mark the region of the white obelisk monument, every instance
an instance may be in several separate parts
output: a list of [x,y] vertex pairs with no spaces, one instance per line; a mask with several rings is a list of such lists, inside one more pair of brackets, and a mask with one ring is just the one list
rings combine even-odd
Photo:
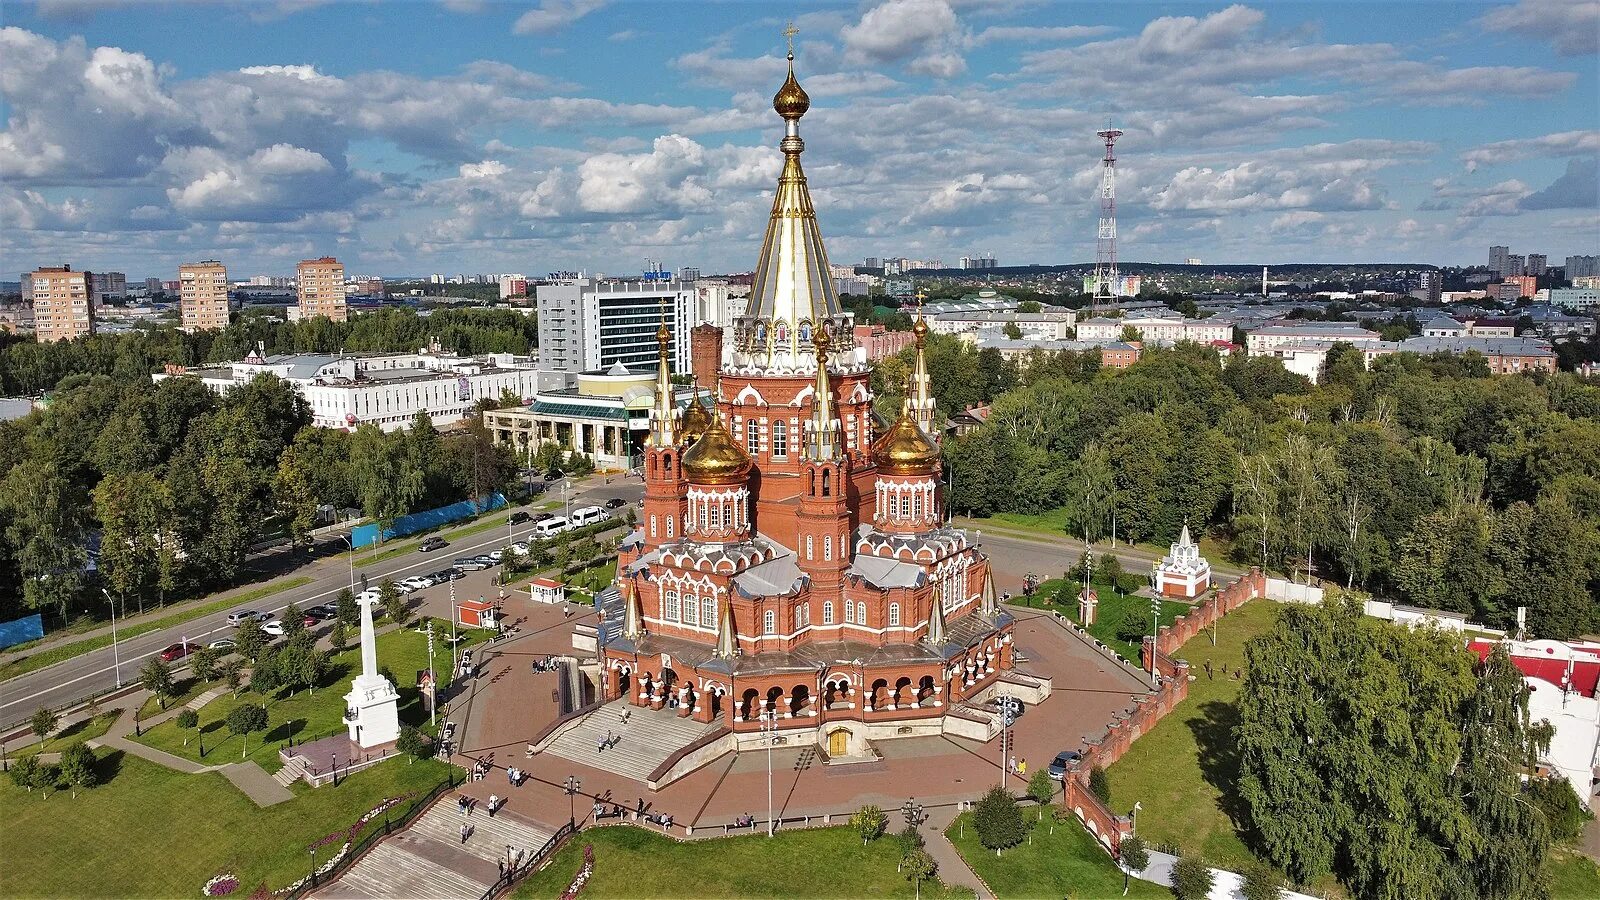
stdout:
[[365,749],[396,741],[399,735],[398,708],[398,694],[394,685],[378,672],[373,614],[376,597],[366,601],[357,600],[360,610],[360,635],[362,671],[352,682],[352,690],[346,695],[347,711],[345,716],[350,740]]

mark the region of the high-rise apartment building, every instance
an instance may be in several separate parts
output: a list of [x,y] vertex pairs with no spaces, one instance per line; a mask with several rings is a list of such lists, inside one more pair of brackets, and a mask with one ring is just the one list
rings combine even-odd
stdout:
[[126,273],[116,272],[92,273],[92,285],[95,298],[102,303],[105,298],[126,298],[127,292]]
[[669,346],[669,364],[674,372],[688,371],[689,334],[697,298],[694,284],[680,281],[602,281],[580,277],[535,287],[537,309],[541,369],[570,373],[608,369],[619,363],[628,368],[647,370],[657,364],[660,354],[655,333],[664,321],[674,337]]
[[193,332],[225,328],[229,323],[229,302],[227,272],[225,265],[214,259],[179,266],[181,324],[182,331]]
[[1419,293],[1423,295],[1424,302],[1439,303],[1442,299],[1442,274],[1436,270],[1423,270],[1419,276]]
[[324,316],[333,321],[342,322],[347,320],[345,274],[344,265],[331,256],[318,259],[301,261],[297,267],[299,312],[302,319]]
[[1566,257],[1565,276],[1568,280],[1580,277],[1600,275],[1600,256],[1594,255],[1576,255]]
[[1521,276],[1525,274],[1526,260],[1524,256],[1520,254],[1511,254],[1506,257],[1506,269],[1500,273],[1505,277]]
[[1502,275],[1508,274],[1507,269],[1508,265],[1509,247],[1496,245],[1489,248],[1489,255],[1488,268],[1492,273]]
[[1544,254],[1533,254],[1529,253],[1526,258],[1525,269],[1524,274],[1535,277],[1544,276],[1547,272],[1548,267],[1547,262],[1547,256]]
[[94,276],[88,272],[75,272],[67,265],[56,267],[42,267],[31,273],[36,337],[39,342],[51,342],[70,339],[94,333]]
[[964,256],[960,258],[959,267],[964,270],[991,269],[997,267],[997,262],[993,254],[986,253],[975,257]]

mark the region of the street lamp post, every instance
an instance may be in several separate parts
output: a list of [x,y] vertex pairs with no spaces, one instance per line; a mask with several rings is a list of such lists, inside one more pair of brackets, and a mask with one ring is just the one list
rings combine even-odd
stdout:
[[355,555],[355,547],[353,541],[353,530],[352,533],[347,535],[341,535],[341,539],[345,539],[349,547],[349,552],[348,557],[350,578],[349,583],[352,595],[356,594],[355,587],[355,575],[353,566]]
[[1159,625],[1160,599],[1158,594],[1151,597],[1152,625],[1152,640],[1150,657],[1151,679],[1152,687],[1157,684],[1156,656]]
[[317,875],[315,858],[316,852],[315,846],[307,848],[311,859],[310,877],[311,885],[315,888]]
[[113,638],[114,666],[116,685],[119,689],[123,684],[120,673],[120,655],[118,645],[118,639],[116,623],[116,611],[115,602],[108,590],[103,588],[102,591],[108,601],[110,607]]
[[776,708],[762,711],[760,718],[760,729],[763,741],[767,748],[767,778],[768,824],[767,833],[769,838],[774,835],[772,778],[772,748],[776,738],[777,720]]
[[568,776],[565,781],[564,786],[564,790],[569,798],[569,823],[575,828],[576,826],[574,800],[576,794],[581,787],[581,780],[573,776]]

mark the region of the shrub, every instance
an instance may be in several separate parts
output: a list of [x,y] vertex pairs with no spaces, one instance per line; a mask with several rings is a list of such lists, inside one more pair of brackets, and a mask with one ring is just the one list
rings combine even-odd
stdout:
[[902,856],[923,848],[925,840],[916,826],[908,824],[896,835],[895,839],[901,846]]
[[1212,873],[1200,857],[1187,854],[1179,857],[1172,869],[1172,889],[1177,900],[1204,900],[1209,896],[1214,880]]
[[432,740],[419,729],[413,726],[408,725],[401,728],[396,744],[396,748],[399,752],[407,754],[419,759],[428,759],[433,755]]
[[1119,852],[1119,861],[1128,871],[1141,871],[1149,865],[1149,853],[1143,840],[1136,835],[1132,835],[1122,840]]
[[1582,831],[1585,823],[1594,816],[1582,807],[1576,794],[1567,779],[1555,776],[1532,779],[1528,786],[1531,801],[1543,812],[1553,839],[1558,842],[1569,842],[1576,839]]
[[1105,771],[1101,766],[1096,765],[1091,768],[1089,775],[1089,788],[1091,793],[1103,803],[1110,804],[1110,789],[1109,780]]
[[1013,797],[1001,787],[995,786],[988,791],[974,809],[974,825],[981,843],[986,847],[997,851],[1019,844],[1026,833],[1026,826]]
[[1128,610],[1121,621],[1117,626],[1115,634],[1118,639],[1131,644],[1138,644],[1149,630],[1149,618],[1147,613],[1137,608]]
[[185,731],[193,729],[198,725],[199,718],[198,714],[195,710],[184,708],[178,714],[175,718],[176,725]]
[[62,752],[60,763],[60,775],[67,782],[74,786],[82,788],[92,788],[99,782],[96,770],[96,755],[85,743],[73,743]]
[[1241,894],[1244,900],[1281,900],[1283,880],[1281,875],[1268,864],[1257,861],[1247,866],[1242,873]]
[[878,806],[868,804],[861,807],[851,818],[851,825],[861,837],[864,845],[882,835],[887,825],[888,817]]

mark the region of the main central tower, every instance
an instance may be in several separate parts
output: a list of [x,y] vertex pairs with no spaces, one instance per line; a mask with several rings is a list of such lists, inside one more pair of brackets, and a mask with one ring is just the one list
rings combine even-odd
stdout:
[[[926,379],[916,385],[899,418],[879,435],[874,426],[869,365],[854,341],[853,318],[840,308],[803,169],[799,123],[811,104],[794,73],[792,50],[787,77],[773,103],[784,124],[783,163],[760,253],[747,315],[735,321],[717,373],[713,408],[675,409],[665,368],[658,376],[658,400],[645,467],[645,519],[621,548],[617,588],[610,605],[622,627],[602,629],[607,695],[721,724],[755,742],[763,718],[819,744],[829,757],[866,755],[874,739],[941,732],[950,709],[992,685],[1011,664],[1011,617],[997,606],[986,560],[963,531],[945,526],[940,518],[940,458]],[[920,326],[916,372],[925,371]]]

